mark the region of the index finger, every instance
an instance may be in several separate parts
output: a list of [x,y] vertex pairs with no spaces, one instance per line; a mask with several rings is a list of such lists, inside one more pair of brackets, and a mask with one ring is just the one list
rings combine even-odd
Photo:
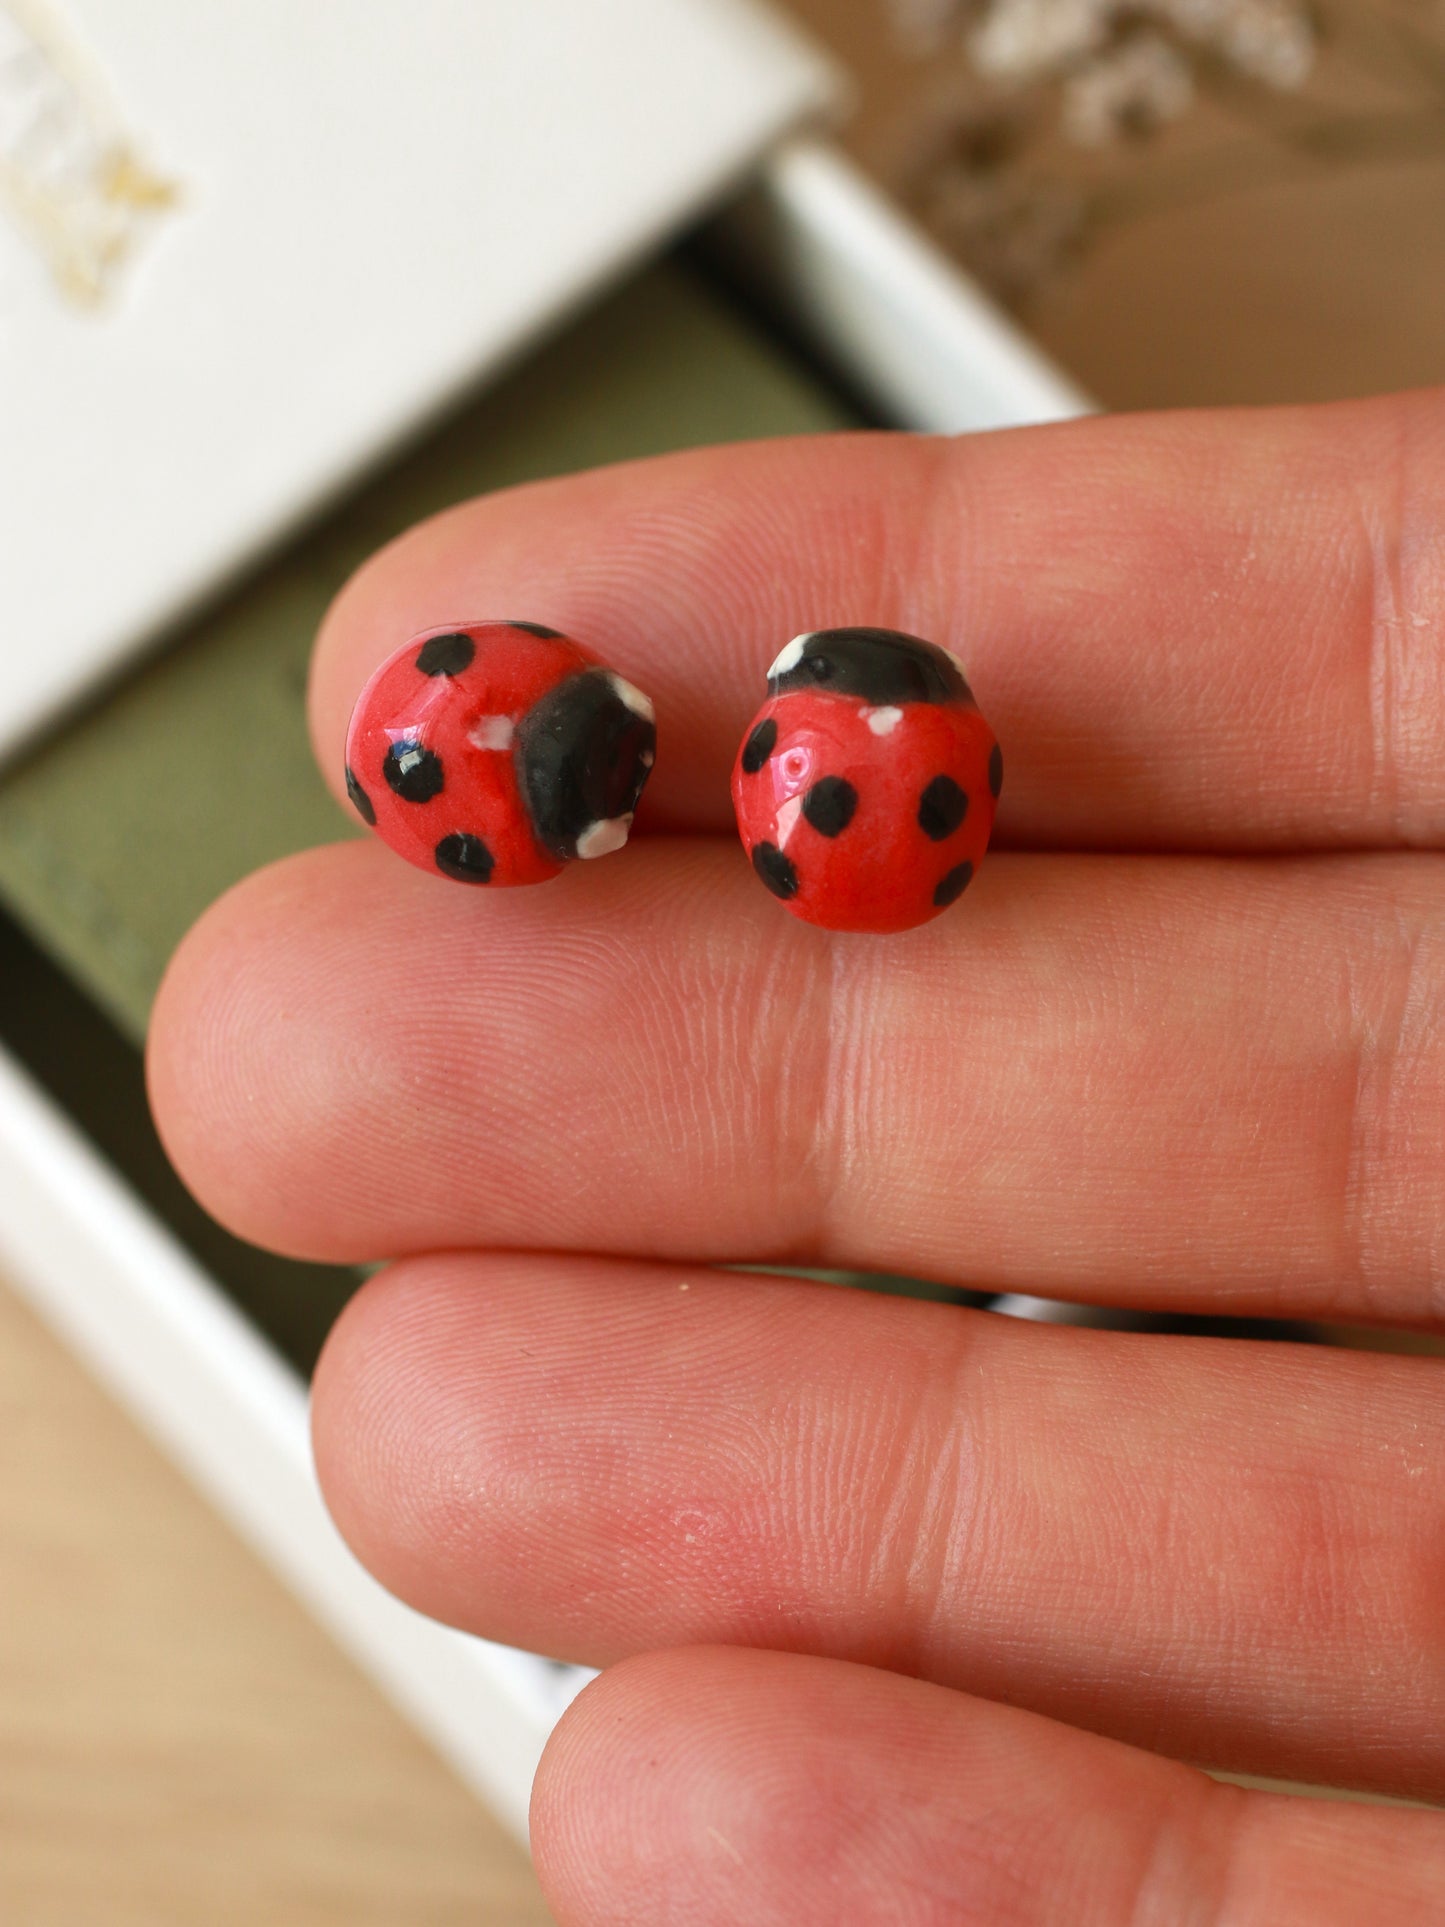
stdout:
[[699,450],[518,488],[470,502],[419,526],[368,563],[334,604],[318,643],[312,682],[313,737],[328,780],[343,793],[343,736],[353,700],[377,662],[421,629],[500,616],[541,621],[582,639],[655,699],[660,751],[639,829],[730,830],[728,772],[774,654],[800,630],[868,623],[930,636],[958,654],[1005,751],[1000,840],[1056,846],[1222,848],[1433,846],[1445,839],[1445,527],[1445,390],[1319,407],[1108,418],[954,439],[875,434],[816,437]]

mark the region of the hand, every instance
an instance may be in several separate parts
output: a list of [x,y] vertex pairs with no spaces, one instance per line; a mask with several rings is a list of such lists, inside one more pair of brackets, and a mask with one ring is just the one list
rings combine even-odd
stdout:
[[[548,1747],[533,1803],[536,1859],[563,1923],[1228,1922],[1238,1927],[1445,1920],[1445,1817],[1241,1792],[1136,1748],[1255,1773],[1445,1798],[1445,1381],[1433,1359],[1056,1328],[793,1280],[716,1272],[720,1261],[854,1267],[1115,1304],[1441,1328],[1445,1300],[1445,393],[1311,410],[1118,419],[950,442],[875,435],[704,451],[517,490],[453,510],[382,553],[347,587],[321,634],[311,694],[318,755],[336,783],[349,704],[377,660],[428,624],[514,614],[575,632],[658,699],[660,757],[633,848],[535,889],[489,894],[425,877],[370,840],[316,851],[255,876],[210,912],[179,954],[156,1011],[150,1074],[166,1142],[200,1198],[243,1236],[322,1260],[396,1259],[343,1314],[316,1378],[313,1434],[327,1501],[361,1559],[414,1606],[489,1637],[612,1669],[582,1695]],[[793,921],[755,882],[732,830],[727,771],[775,650],[797,630],[853,621],[914,630],[960,652],[1007,759],[997,849],[958,910],[904,938],[833,938]]]

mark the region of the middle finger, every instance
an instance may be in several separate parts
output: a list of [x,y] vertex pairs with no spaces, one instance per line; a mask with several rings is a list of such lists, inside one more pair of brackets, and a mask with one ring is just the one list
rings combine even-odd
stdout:
[[350,1260],[458,1245],[568,1248],[659,1257],[851,1266],[1109,1302],[1428,1323],[1440,1316],[1445,1265],[1445,1030],[1445,869],[1430,855],[1280,859],[994,856],[957,913],[899,939],[829,938],[793,922],[759,889],[737,848],[673,839],[538,890],[481,896],[420,875],[369,844],[308,853],[243,884],[192,933],[164,989],[152,1062],[153,1098],[172,1153],[201,1199],[246,1237],[313,1257]]

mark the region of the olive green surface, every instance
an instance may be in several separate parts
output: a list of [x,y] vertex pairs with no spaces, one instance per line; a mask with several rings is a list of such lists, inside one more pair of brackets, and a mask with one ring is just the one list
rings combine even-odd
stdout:
[[[370,551],[418,519],[468,496],[521,481],[684,446],[855,425],[844,403],[693,268],[671,260],[646,271],[349,501],[156,658],[46,742],[0,782],[0,901],[135,1041],[140,1041],[167,957],[204,907],[250,870],[296,850],[360,831],[329,797],[312,763],[303,716],[306,664],[315,629],[334,592]],[[77,565],[83,564],[84,531],[76,531]]]

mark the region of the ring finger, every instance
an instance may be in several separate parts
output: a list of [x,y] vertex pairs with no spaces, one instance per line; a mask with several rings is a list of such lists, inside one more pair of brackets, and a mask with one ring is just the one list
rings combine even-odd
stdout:
[[665,1645],[713,1643],[788,1649],[906,1672],[1183,1757],[1238,1769],[1440,1798],[1445,1792],[1445,1649],[1439,1605],[1445,1562],[1445,1431],[1434,1362],[1265,1345],[1072,1331],[792,1281],[588,1260],[457,1256],[411,1260],[365,1286],[329,1340],[315,1383],[314,1438],[326,1500],[355,1550],[385,1584],[425,1612],[489,1637],[597,1665]]

